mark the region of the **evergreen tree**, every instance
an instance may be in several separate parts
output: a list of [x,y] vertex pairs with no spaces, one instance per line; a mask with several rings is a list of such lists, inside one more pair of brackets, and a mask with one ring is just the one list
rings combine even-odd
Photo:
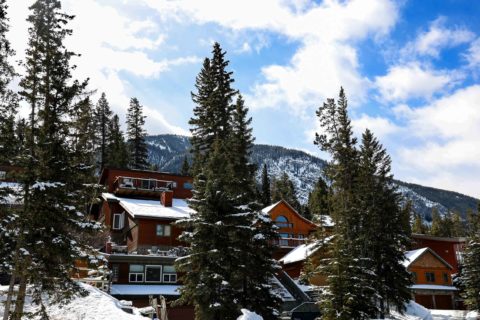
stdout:
[[[184,272],[181,302],[194,303],[196,319],[237,319],[241,308],[247,308],[260,314],[266,319],[275,319],[275,310],[278,300],[270,290],[270,282],[275,269],[271,258],[273,241],[276,236],[270,218],[259,210],[259,204],[255,202],[254,167],[248,161],[250,151],[253,141],[250,125],[251,119],[246,116],[248,111],[241,96],[237,97],[236,103],[232,103],[235,92],[230,86],[233,81],[231,73],[225,70],[229,62],[224,59],[225,54],[218,44],[214,44],[213,59],[207,59],[197,79],[197,93],[191,95],[196,105],[191,121],[194,183],[194,193],[189,205],[196,211],[191,218],[182,222],[183,226],[193,232],[184,232],[181,238],[190,243],[191,255],[177,261],[177,267]],[[213,83],[215,90],[208,92],[209,82]]]
[[318,217],[322,215],[328,215],[329,211],[328,200],[329,189],[325,181],[320,177],[315,185],[313,190],[309,193],[308,202],[308,207],[313,217]]
[[296,196],[296,191],[293,183],[285,171],[281,176],[273,180],[272,189],[272,203],[275,203],[283,199],[291,205],[297,212],[302,213],[302,209],[300,204]]
[[430,230],[430,234],[433,236],[439,236],[439,237],[443,236],[443,221],[441,216],[436,207],[432,208],[432,221]]
[[[21,158],[21,164],[25,169],[20,179],[23,190],[23,204],[18,210],[18,235],[13,253],[13,268],[12,277],[18,277],[20,282],[12,319],[18,320],[22,317],[27,282],[31,284],[32,301],[43,306],[43,298],[45,294],[51,295],[51,301],[60,301],[71,298],[75,292],[82,291],[78,284],[70,279],[70,273],[76,260],[83,256],[91,249],[81,241],[81,237],[87,229],[93,230],[97,226],[87,221],[80,203],[84,189],[84,180],[78,178],[85,175],[85,164],[77,161],[76,144],[84,140],[78,135],[73,118],[75,108],[84,101],[87,82],[72,80],[70,58],[75,55],[63,46],[64,39],[72,32],[64,26],[74,17],[59,12],[61,8],[60,1],[50,0],[36,0],[30,8],[32,12],[28,19],[31,25],[29,29],[29,42],[26,54],[25,65],[26,73],[20,83],[22,89],[20,93],[30,107],[30,118],[26,147]],[[11,298],[10,290],[7,299]]]
[[110,109],[109,104],[106,98],[106,94],[102,93],[97,103],[95,111],[95,121],[96,127],[98,131],[96,136],[97,140],[97,153],[99,170],[101,170],[105,167],[107,160],[107,144],[109,143],[108,138],[109,134],[109,129],[111,125],[112,117],[113,113]]
[[462,271],[461,282],[464,288],[462,296],[464,297],[464,301],[470,310],[480,310],[480,239],[478,234],[469,239],[465,250]]
[[428,227],[429,226],[426,226],[421,215],[417,213],[414,213],[414,220],[412,230],[413,233],[422,234],[426,234],[429,232]]
[[455,237],[462,237],[466,236],[466,228],[463,220],[459,212],[455,211],[452,216],[452,236]]
[[185,176],[189,176],[190,174],[190,164],[189,164],[187,156],[184,156],[184,158],[181,169],[180,174]]
[[469,209],[468,208],[466,218],[467,222],[467,234],[469,237],[473,237],[475,235],[480,233],[480,207],[476,214],[473,210]]
[[268,173],[268,169],[266,163],[264,163],[262,170],[262,174],[261,187],[260,196],[261,202],[264,207],[269,206],[271,203],[271,190],[270,179]]
[[105,152],[106,160],[106,165],[115,168],[124,169],[128,167],[128,162],[129,156],[127,146],[123,134],[120,127],[118,115],[115,114],[109,124],[107,144]]
[[148,168],[148,151],[145,139],[146,133],[143,127],[145,123],[145,116],[143,116],[143,106],[141,106],[137,98],[132,98],[130,101],[130,105],[127,114],[127,141],[130,158],[130,167],[133,169],[144,169]]

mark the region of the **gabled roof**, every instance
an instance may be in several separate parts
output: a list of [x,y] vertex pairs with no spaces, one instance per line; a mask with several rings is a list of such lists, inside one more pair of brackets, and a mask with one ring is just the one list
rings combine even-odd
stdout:
[[288,207],[296,214],[298,218],[306,223],[311,225],[315,227],[317,227],[317,225],[311,221],[305,218],[301,215],[286,201],[282,199],[282,200],[279,201],[273,204],[262,209],[261,211],[267,214],[268,214],[276,207],[280,204],[283,203]]
[[150,200],[126,198],[116,196],[110,193],[102,193],[102,198],[108,201],[118,201],[121,207],[133,217],[135,218],[139,217],[161,219],[173,219],[175,220],[189,218],[194,211],[193,209],[189,208],[187,202],[183,199],[178,199],[174,198],[172,202],[172,207],[166,207],[160,203],[160,200]]
[[401,263],[407,268],[422,256],[426,253],[429,252],[433,255],[441,262],[448,267],[448,268],[453,269],[453,267],[436,253],[436,252],[431,249],[427,247],[419,249],[405,252],[405,260]]
[[[318,240],[308,244],[303,244],[298,246],[284,256],[278,261],[286,264],[294,263],[296,262],[303,261],[309,257],[318,250],[322,245],[322,240]],[[324,239],[324,243],[329,242],[335,236],[329,236]]]

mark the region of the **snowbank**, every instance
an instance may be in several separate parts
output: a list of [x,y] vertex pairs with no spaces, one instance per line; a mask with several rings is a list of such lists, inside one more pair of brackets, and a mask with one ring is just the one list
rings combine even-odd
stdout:
[[237,320],[263,320],[263,318],[259,315],[254,312],[252,312],[246,309],[241,309],[242,315],[237,318]]
[[406,309],[403,315],[395,311],[392,311],[391,314],[394,319],[415,320],[433,320],[431,313],[429,310],[417,303],[412,300],[406,305]]
[[[52,320],[116,320],[120,319],[125,320],[146,320],[147,318],[140,316],[138,310],[133,308],[134,315],[127,313],[122,310],[122,306],[118,300],[103,292],[91,286],[84,284],[80,285],[90,293],[85,297],[76,297],[69,303],[63,306],[57,305],[47,305],[47,312]],[[27,297],[25,312],[34,312],[38,310],[37,305],[32,305],[28,296]],[[0,287],[0,302],[5,302],[7,287]],[[0,318],[3,317],[4,306],[0,303]],[[28,318],[34,320],[39,318]]]
[[465,318],[467,320],[475,320],[480,319],[480,316],[478,311],[472,311],[468,312]]

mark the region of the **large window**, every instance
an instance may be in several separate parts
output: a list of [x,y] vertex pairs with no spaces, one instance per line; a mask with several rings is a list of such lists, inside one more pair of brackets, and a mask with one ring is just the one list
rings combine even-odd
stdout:
[[193,185],[191,183],[187,182],[186,181],[183,185],[183,188],[189,190],[193,189]]
[[427,272],[425,273],[426,281],[429,282],[435,282],[435,274],[432,272]]
[[171,226],[169,225],[162,225],[158,224],[156,230],[156,234],[157,236],[166,237],[171,235]]
[[164,266],[163,267],[163,282],[168,283],[176,283],[177,281],[177,275],[174,266],[170,265],[166,265]]
[[289,245],[288,241],[289,235],[288,233],[280,233],[279,236],[280,236],[279,243],[280,246],[287,246]]
[[161,282],[162,266],[160,265],[148,265],[146,266],[145,267],[145,281],[148,282]]
[[113,222],[112,227],[114,230],[118,230],[123,229],[124,225],[124,214],[122,213],[117,213],[113,214]]
[[144,266],[142,265],[131,264],[129,267],[129,282],[143,282],[144,280]]
[[285,216],[281,215],[276,218],[275,223],[279,228],[286,228],[293,227],[293,226],[288,220]]
[[119,278],[119,265],[117,264],[113,264],[112,267],[111,278],[112,282],[118,282]]

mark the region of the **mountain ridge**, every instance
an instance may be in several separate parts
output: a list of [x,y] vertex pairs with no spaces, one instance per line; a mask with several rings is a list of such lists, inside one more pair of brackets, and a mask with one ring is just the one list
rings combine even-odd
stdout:
[[[300,150],[265,144],[254,144],[251,154],[251,161],[260,168],[267,163],[270,178],[277,177],[284,172],[288,174],[295,186],[299,200],[303,204],[307,202],[309,193],[313,188],[327,162],[318,157]],[[480,200],[457,192],[395,180],[399,191],[405,199],[411,201],[416,212],[422,215],[427,222],[431,220],[431,212],[434,207],[442,214],[452,211],[459,211],[464,217],[468,209],[475,210]],[[173,134],[149,135],[146,139],[148,149],[149,161],[163,171],[179,173],[184,157],[191,158],[189,151],[190,146],[189,137]],[[257,182],[261,182],[261,170],[257,170],[256,176]]]

